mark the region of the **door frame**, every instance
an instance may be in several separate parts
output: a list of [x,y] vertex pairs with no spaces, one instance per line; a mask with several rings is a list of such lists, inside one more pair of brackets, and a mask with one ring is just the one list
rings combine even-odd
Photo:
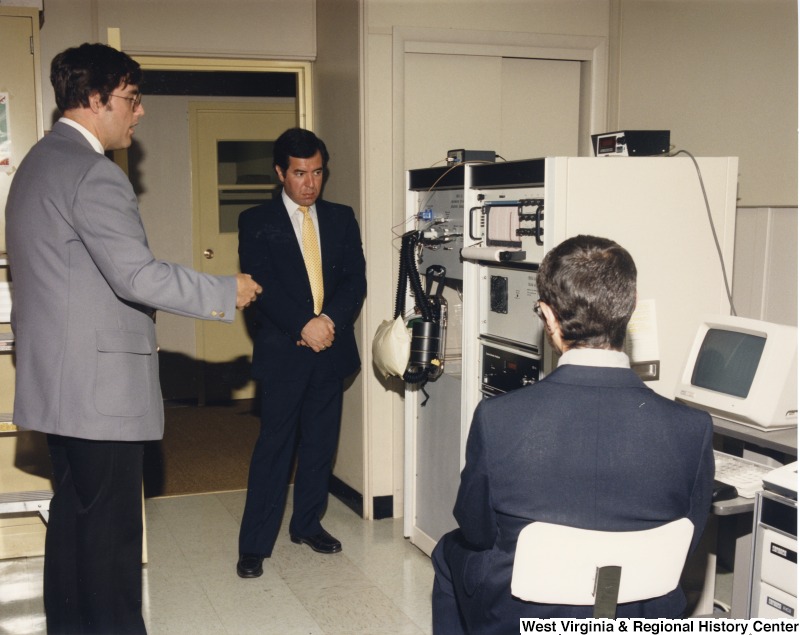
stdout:
[[297,90],[298,126],[313,130],[313,119],[312,106],[313,102],[312,81],[312,67],[311,62],[296,61],[225,59],[136,55],[132,57],[146,70],[175,71],[233,72],[274,73],[279,72],[295,74],[297,78]]

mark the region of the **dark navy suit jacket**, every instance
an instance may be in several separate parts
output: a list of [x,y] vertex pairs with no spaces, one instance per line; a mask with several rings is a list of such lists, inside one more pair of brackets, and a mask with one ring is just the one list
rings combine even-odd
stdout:
[[360,361],[354,335],[353,324],[362,305],[366,290],[365,265],[359,229],[352,208],[322,200],[316,202],[325,292],[322,312],[333,320],[336,331],[333,345],[319,354],[296,344],[306,323],[314,317],[312,294],[301,251],[281,195],[273,200],[245,211],[239,217],[239,257],[242,271],[250,274],[264,289],[254,305],[255,334],[252,373],[255,379],[268,380],[279,377],[290,379],[319,355],[325,357],[336,376],[343,379],[359,369]]
[[[523,527],[535,520],[583,528],[616,531],[647,529],[686,516],[694,523],[693,549],[697,544],[709,513],[714,471],[710,415],[664,398],[649,390],[630,369],[563,365],[537,384],[482,402],[476,410],[467,442],[466,462],[454,511],[462,535],[447,555],[462,608],[474,633],[518,632],[519,617],[591,617],[591,607],[566,607],[526,603],[511,597],[510,582],[517,537]],[[618,617],[679,617],[686,603],[682,591],[678,589],[661,598],[619,606]],[[554,571],[541,571],[542,576],[559,575]]]

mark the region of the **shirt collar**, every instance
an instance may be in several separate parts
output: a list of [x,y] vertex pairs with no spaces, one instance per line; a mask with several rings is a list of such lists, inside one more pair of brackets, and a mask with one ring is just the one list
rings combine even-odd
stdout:
[[80,124],[72,119],[65,117],[61,117],[58,121],[72,127],[80,132],[92,146],[95,151],[101,154],[105,154],[105,150],[99,140],[90,131]]
[[[291,218],[298,210],[300,206],[296,203],[286,194],[285,190],[282,190],[281,194],[284,205]],[[313,204],[309,207],[309,211],[312,217],[315,215],[315,204]]]
[[628,357],[624,352],[605,349],[583,348],[576,348],[569,350],[562,354],[558,362],[558,366],[569,364],[575,365],[599,367],[630,368],[630,361]]

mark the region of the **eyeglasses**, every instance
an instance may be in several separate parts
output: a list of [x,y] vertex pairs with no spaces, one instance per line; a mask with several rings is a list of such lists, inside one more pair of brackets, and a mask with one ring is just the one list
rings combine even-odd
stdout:
[[110,97],[116,97],[124,99],[130,101],[132,104],[132,110],[136,110],[140,105],[142,101],[142,93],[136,93],[135,96],[131,97],[121,95],[113,94],[109,94]]
[[534,312],[538,318],[543,318],[542,312],[541,310],[540,301],[537,301],[535,305],[534,306]]

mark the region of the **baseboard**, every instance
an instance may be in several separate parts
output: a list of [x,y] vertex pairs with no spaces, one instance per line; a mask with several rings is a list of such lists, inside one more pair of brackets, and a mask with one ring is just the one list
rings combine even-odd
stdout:
[[389,495],[387,496],[373,497],[373,516],[376,520],[388,518],[393,518],[393,496]]
[[[351,487],[335,476],[331,476],[329,490],[334,496],[360,516],[364,517],[364,506],[363,495]],[[393,517],[393,496],[380,496],[373,498],[373,519],[378,520]]]

